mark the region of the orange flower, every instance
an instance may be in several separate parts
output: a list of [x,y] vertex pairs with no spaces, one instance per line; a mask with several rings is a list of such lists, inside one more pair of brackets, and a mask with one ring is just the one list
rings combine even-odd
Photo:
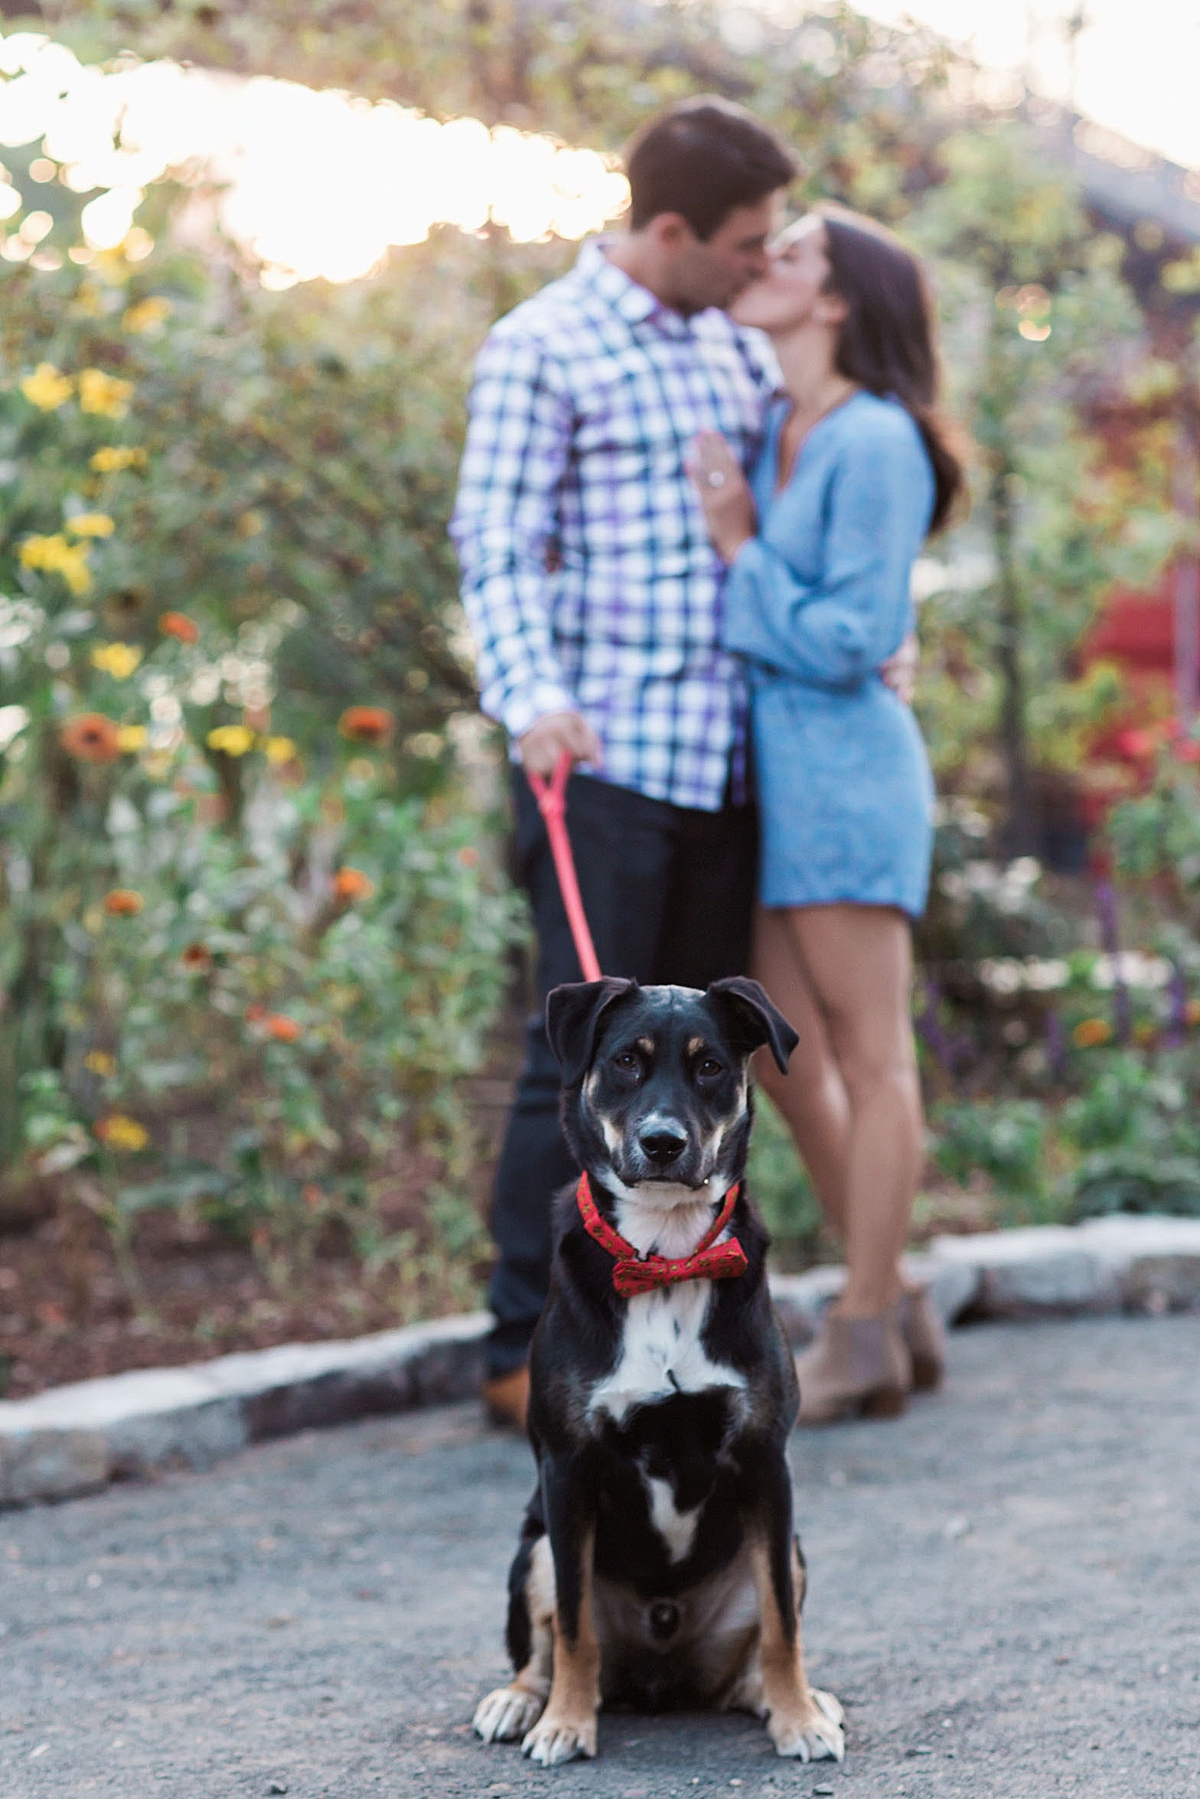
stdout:
[[144,907],[144,898],[137,890],[113,889],[106,895],[103,903],[105,912],[112,916],[136,916]]
[[1084,1020],[1077,1024],[1072,1034],[1073,1040],[1077,1047],[1088,1048],[1101,1046],[1109,1041],[1112,1035],[1112,1028],[1108,1021],[1097,1017]]
[[282,1042],[295,1042],[302,1034],[302,1026],[290,1017],[280,1014],[269,1014],[263,1021],[267,1033],[273,1038]]
[[471,846],[464,846],[458,853],[458,859],[461,865],[468,868],[473,868],[478,866],[480,859],[478,850]]
[[182,951],[180,959],[185,968],[194,971],[206,970],[212,966],[213,959],[211,952],[205,944],[197,941],[190,944]]
[[317,1211],[325,1201],[325,1195],[321,1187],[312,1182],[303,1187],[301,1195],[304,1205],[311,1211]]
[[266,1008],[262,1004],[252,1003],[245,1008],[243,1016],[246,1023],[253,1025],[261,1023],[267,1016]]
[[175,638],[184,644],[195,644],[200,636],[199,628],[192,619],[185,614],[175,611],[168,611],[159,616],[159,628],[162,633]]
[[337,871],[334,877],[334,891],[336,898],[347,903],[356,899],[370,897],[375,890],[373,882],[362,872],[351,867],[345,866]]
[[1192,1027],[1200,1025],[1200,1000],[1192,999],[1186,1002],[1184,1009],[1185,1022]]
[[391,741],[395,721],[391,712],[383,708],[364,706],[352,706],[343,713],[339,722],[339,732],[351,741],[382,747]]
[[79,760],[96,764],[108,763],[118,758],[121,753],[119,728],[114,721],[104,715],[96,713],[85,713],[67,722],[62,728],[61,741],[68,754]]

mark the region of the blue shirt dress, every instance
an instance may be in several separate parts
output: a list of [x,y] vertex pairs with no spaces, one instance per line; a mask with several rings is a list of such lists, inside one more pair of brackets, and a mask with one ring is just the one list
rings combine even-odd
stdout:
[[740,548],[725,588],[723,642],[745,658],[750,682],[754,752],[762,828],[761,900],[768,908],[846,902],[898,907],[915,918],[926,906],[932,844],[933,784],[925,748],[912,711],[885,686],[877,671],[914,626],[910,571],[929,528],[935,493],[933,471],[918,428],[900,403],[859,391],[814,426],[803,442],[786,487],[776,493],[779,441],[788,403],[776,402],[753,478],[760,534]]

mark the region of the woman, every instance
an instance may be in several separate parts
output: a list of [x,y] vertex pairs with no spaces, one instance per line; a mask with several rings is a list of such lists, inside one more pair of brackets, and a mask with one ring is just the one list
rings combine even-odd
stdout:
[[944,1361],[941,1326],[925,1293],[906,1282],[900,1266],[923,1160],[923,1119],[910,1019],[911,921],[925,908],[932,838],[932,781],[914,715],[878,673],[912,630],[910,571],[926,535],[944,523],[961,486],[961,467],[934,412],[938,376],[930,304],[918,262],[888,233],[858,215],[823,207],[791,227],[773,248],[768,272],[732,308],[736,321],[770,334],[785,381],[750,485],[717,433],[697,440],[693,470],[715,547],[728,564],[724,641],[747,660],[763,842],[754,972],[801,1034],[788,1075],[764,1065],[759,1078],[791,1127],[829,1223],[847,1245],[847,1283],[813,1344],[798,1358],[802,1422],[817,1423],[855,1413],[888,1417],[902,1411],[911,1387],[937,1385]]

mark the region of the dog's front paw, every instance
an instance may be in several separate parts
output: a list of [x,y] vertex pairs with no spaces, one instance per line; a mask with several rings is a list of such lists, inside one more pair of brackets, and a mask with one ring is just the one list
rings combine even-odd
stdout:
[[581,1757],[594,1758],[597,1751],[597,1726],[595,1712],[583,1718],[573,1718],[552,1711],[545,1714],[526,1736],[522,1744],[522,1753],[541,1766],[548,1767]]
[[833,1695],[817,1689],[810,1689],[811,1708],[796,1715],[772,1715],[768,1722],[768,1730],[778,1754],[805,1762],[831,1759],[842,1763],[845,1752],[842,1706]]
[[514,1683],[494,1691],[481,1701],[475,1712],[473,1726],[476,1732],[485,1742],[512,1741],[524,1736],[537,1721],[545,1705],[547,1694],[535,1692]]

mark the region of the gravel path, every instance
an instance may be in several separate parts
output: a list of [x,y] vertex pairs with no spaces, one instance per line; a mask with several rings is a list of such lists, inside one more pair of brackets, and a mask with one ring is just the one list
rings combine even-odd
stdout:
[[532,1467],[525,1445],[480,1430],[473,1406],[370,1423],[279,1442],[200,1474],[0,1517],[0,1787],[6,1799],[97,1794],[217,1799],[288,1792],[298,1799],[559,1792],[615,1799],[825,1792],[925,1799],[1086,1795],[1088,1799],[1182,1799],[1200,1791],[1200,1316],[976,1329],[954,1337],[951,1388],[892,1425],[849,1425],[795,1440],[799,1511],[812,1580],[805,1625],[812,1674],[847,1704],[849,1753],[844,1770],[779,1763],[759,1725],[741,1718],[605,1718],[599,1761],[542,1774],[508,1748],[478,1746],[468,1728],[475,1700],[505,1673],[500,1643],[504,1575]]

